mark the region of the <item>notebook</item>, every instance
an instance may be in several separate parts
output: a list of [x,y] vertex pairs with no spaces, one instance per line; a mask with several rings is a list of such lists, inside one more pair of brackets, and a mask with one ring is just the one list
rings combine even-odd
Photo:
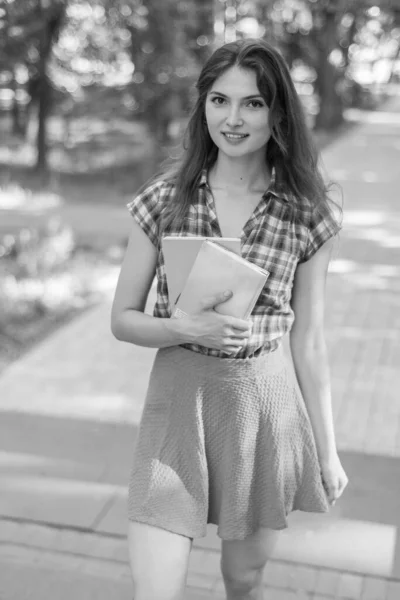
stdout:
[[240,256],[241,252],[240,242],[240,238],[211,238],[199,236],[167,236],[162,239],[162,246],[168,289],[169,300],[171,308],[175,305],[177,299],[182,290],[194,262],[203,242],[208,239],[212,239],[213,241],[234,252]]
[[233,316],[243,319],[248,319],[269,275],[267,271],[241,257],[210,240],[205,240],[202,244],[180,295],[172,312],[173,317],[180,317],[198,312],[201,308],[201,302],[205,297],[219,293],[229,289],[233,291],[233,296],[226,301],[216,306],[215,310],[222,314]]

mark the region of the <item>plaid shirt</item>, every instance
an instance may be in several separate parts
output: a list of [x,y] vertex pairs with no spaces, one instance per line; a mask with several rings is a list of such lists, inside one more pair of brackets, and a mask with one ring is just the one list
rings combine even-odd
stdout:
[[[322,245],[339,231],[340,226],[328,210],[316,211],[309,203],[301,207],[302,219],[295,218],[294,201],[291,195],[278,190],[273,172],[272,182],[242,230],[241,253],[244,258],[267,270],[270,274],[250,317],[253,323],[251,336],[239,352],[235,353],[235,358],[246,358],[275,350],[280,343],[282,337],[290,330],[294,320],[294,314],[290,306],[291,292],[297,264],[309,260]],[[157,299],[153,313],[154,317],[169,318],[171,313],[158,221],[161,209],[174,193],[174,184],[170,182],[158,182],[151,185],[127,204],[128,210],[158,250],[157,269]],[[179,230],[168,229],[163,235],[222,237],[216,213],[213,197],[207,181],[207,173],[204,169],[200,180],[197,193]],[[183,347],[208,355],[222,357],[228,356],[219,351],[194,344],[182,344]]]

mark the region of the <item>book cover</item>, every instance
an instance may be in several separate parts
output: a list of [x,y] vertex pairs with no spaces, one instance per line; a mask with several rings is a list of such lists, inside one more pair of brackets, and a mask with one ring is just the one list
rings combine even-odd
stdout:
[[182,291],[173,310],[172,316],[178,318],[189,314],[193,314],[201,310],[201,303],[204,298],[231,289],[234,295],[226,301],[216,306],[215,310],[220,313],[244,319],[249,317],[268,277],[269,273],[238,255],[207,239],[202,244]]
[[210,239],[239,255],[241,251],[240,238],[213,238],[201,236],[165,236],[162,240],[162,245],[164,260],[164,264],[167,282],[169,302],[172,309],[175,304],[177,299],[182,290],[202,244],[205,240]]

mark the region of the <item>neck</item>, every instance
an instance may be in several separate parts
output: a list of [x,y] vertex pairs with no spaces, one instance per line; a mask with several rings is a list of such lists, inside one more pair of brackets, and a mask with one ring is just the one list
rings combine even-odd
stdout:
[[264,156],[255,157],[254,155],[246,157],[240,157],[236,159],[227,156],[219,152],[217,159],[210,171],[209,176],[212,180],[214,187],[221,187],[234,190],[241,192],[247,192],[265,190],[269,185],[271,178],[271,169],[267,164]]

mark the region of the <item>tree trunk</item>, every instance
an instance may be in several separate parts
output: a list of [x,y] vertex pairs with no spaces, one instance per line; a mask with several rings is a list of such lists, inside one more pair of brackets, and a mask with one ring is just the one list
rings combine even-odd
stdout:
[[[48,42],[47,38],[48,32],[46,23],[44,23],[40,34],[38,74],[38,86],[37,91],[38,113],[37,148],[37,160],[36,167],[44,183],[46,181],[48,173],[47,146],[47,133],[46,129],[47,121],[47,116],[49,105],[49,87],[47,79]],[[44,17],[42,5],[42,0],[37,0],[37,12],[42,21]]]
[[331,130],[339,126],[343,121],[343,104],[342,99],[337,90],[338,76],[336,67],[330,63],[329,56],[336,45],[336,16],[334,10],[325,9],[323,17],[324,21],[324,25],[319,34],[319,49],[317,69],[317,81],[316,83],[319,94],[320,100],[319,112],[316,118],[315,127],[317,129]]
[[13,99],[11,110],[12,122],[12,131],[14,135],[19,137],[24,135],[24,128],[23,124],[22,119],[21,109],[17,99],[17,95],[18,85],[13,72],[13,78],[11,84],[12,89],[14,94]]
[[47,72],[48,63],[53,43],[57,37],[60,30],[65,12],[65,7],[64,3],[50,4],[46,1],[47,12],[44,8],[44,0],[37,0],[37,14],[41,23],[43,24],[40,32],[38,74],[38,123],[37,146],[37,162],[36,166],[44,183],[48,178],[48,153],[47,126],[51,103],[51,87]]
[[37,169],[41,175],[44,182],[47,178],[48,172],[48,154],[47,131],[47,120],[49,109],[49,86],[46,73],[42,72],[40,76],[40,84],[38,92],[38,120],[37,143]]

